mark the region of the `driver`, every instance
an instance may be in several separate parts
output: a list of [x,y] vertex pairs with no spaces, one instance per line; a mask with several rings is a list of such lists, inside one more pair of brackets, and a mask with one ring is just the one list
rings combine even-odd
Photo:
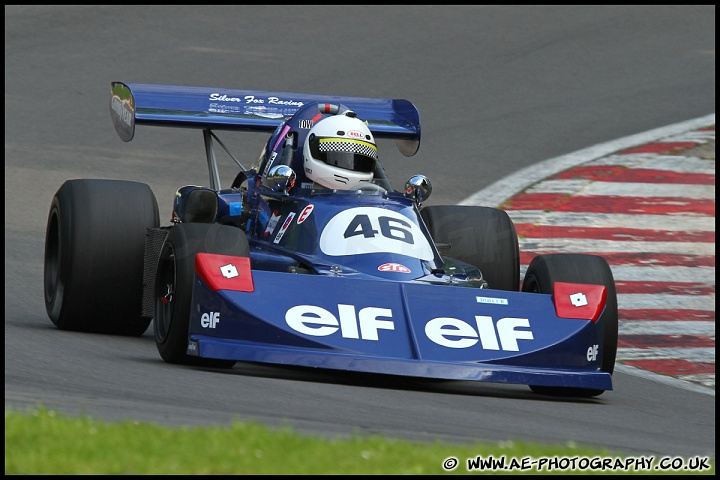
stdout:
[[304,171],[307,177],[314,182],[327,188],[341,190],[352,190],[372,182],[378,159],[374,137],[365,123],[356,117],[355,112],[348,110],[343,113],[324,118],[312,127],[306,137],[303,148]]

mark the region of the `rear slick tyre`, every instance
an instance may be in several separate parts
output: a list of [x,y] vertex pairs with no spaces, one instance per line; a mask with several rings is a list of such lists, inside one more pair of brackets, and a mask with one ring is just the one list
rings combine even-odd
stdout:
[[149,185],[129,181],[90,179],[67,180],[53,196],[48,217],[45,243],[43,284],[46,309],[50,319],[59,329],[86,332],[135,336],[140,336],[145,332],[150,322],[149,318],[142,317],[142,288],[146,229],[159,226],[158,205]]

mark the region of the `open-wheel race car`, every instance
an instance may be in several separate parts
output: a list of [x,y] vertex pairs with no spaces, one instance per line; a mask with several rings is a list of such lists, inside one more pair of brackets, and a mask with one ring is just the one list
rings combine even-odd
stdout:
[[[518,240],[513,223],[504,210],[482,206],[423,206],[433,190],[427,177],[413,174],[400,190],[395,190],[378,159],[376,139],[392,139],[406,157],[417,153],[420,141],[420,119],[416,107],[407,100],[352,97],[112,82],[110,110],[115,129],[123,141],[131,141],[137,124],[202,129],[209,172],[209,186],[180,186],[174,199],[171,225],[160,225],[157,200],[148,184],[122,180],[76,179],[66,181],[53,197],[48,218],[45,249],[44,290],[48,316],[59,329],[136,336],[143,335],[152,321],[159,356],[168,363],[227,368],[243,361],[426,378],[521,384],[538,393],[590,397],[611,389],[617,344],[618,312],[615,284],[610,268],[602,257],[583,254],[547,254],[534,257],[521,282]],[[268,132],[270,136],[255,164],[245,169],[215,133],[219,130]],[[218,144],[238,164],[238,172],[229,187],[221,188],[215,149]]]

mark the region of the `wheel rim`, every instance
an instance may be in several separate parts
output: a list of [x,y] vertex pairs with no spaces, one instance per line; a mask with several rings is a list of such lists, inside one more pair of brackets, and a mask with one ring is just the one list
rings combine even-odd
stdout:
[[540,288],[536,278],[531,275],[526,277],[523,286],[522,291],[525,292],[536,293],[540,293]]
[[170,330],[172,322],[175,302],[176,271],[175,264],[175,252],[171,245],[167,245],[164,249],[161,255],[158,267],[157,284],[155,303],[155,335],[160,343],[164,342]]
[[47,302],[52,302],[56,294],[58,282],[59,258],[60,254],[59,239],[59,230],[58,226],[57,215],[53,213],[48,228],[45,250],[44,283],[45,289],[45,297]]

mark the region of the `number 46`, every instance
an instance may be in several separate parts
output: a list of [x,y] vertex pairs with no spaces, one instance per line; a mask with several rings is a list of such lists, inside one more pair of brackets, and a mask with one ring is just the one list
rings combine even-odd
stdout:
[[[396,218],[385,216],[378,216],[377,219],[382,236],[412,244],[414,243],[411,231],[409,230],[411,223]],[[344,237],[348,238],[362,234],[365,238],[371,238],[378,234],[378,230],[374,229],[371,221],[368,215],[362,214],[355,216],[348,226],[344,233]],[[402,227],[409,227],[407,229]]]

